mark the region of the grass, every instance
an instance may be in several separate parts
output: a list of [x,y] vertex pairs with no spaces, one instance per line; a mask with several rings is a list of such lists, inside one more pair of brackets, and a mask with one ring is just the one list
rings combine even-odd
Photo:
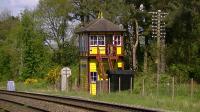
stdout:
[[[129,91],[118,92],[107,94],[99,94],[96,96],[92,96],[87,92],[81,91],[77,89],[71,89],[70,92],[61,92],[57,89],[55,89],[51,86],[50,86],[43,81],[42,80],[37,83],[28,85],[26,85],[22,82],[17,82],[16,85],[16,90],[19,91],[37,92],[41,93],[57,95],[62,96],[77,96],[89,99],[115,103],[133,105],[145,107],[163,109],[169,111],[173,111],[194,112],[198,112],[200,109],[200,86],[196,84],[195,86],[194,93],[193,97],[190,96],[190,87],[188,84],[184,84],[176,85],[175,88],[175,96],[173,100],[172,99],[171,92],[171,88],[170,88],[164,83],[160,85],[160,87],[159,96],[156,96],[155,87],[148,82],[146,80],[146,85],[145,94],[143,97],[141,94],[141,85],[139,82],[135,82],[135,86],[137,86],[131,94]],[[6,82],[0,82],[0,89],[6,89]],[[140,81],[139,79],[136,81]]]

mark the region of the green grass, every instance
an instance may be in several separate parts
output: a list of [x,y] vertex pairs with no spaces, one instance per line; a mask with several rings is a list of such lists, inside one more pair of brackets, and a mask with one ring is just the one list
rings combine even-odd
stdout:
[[[200,109],[200,85],[195,84],[194,94],[192,98],[190,95],[190,85],[186,84],[179,84],[181,85],[176,84],[175,89],[175,96],[173,100],[172,101],[171,88],[167,86],[163,82],[160,86],[159,96],[156,95],[156,90],[154,85],[149,82],[153,83],[153,81],[148,82],[147,80],[145,83],[145,94],[143,97],[141,94],[141,86],[139,78],[135,84],[136,87],[132,93],[128,91],[118,92],[107,94],[99,94],[96,96],[90,96],[88,92],[79,90],[76,88],[72,88],[69,92],[63,91],[65,92],[61,92],[57,89],[56,89],[52,86],[50,86],[43,81],[41,79],[38,83],[27,85],[26,85],[22,82],[17,82],[16,85],[16,90],[19,91],[37,92],[41,93],[57,95],[62,96],[77,96],[89,99],[110,102],[114,103],[123,104],[133,105],[152,108],[156,108],[165,110],[169,111],[173,111],[194,112],[198,112]],[[0,89],[6,89],[6,82],[0,82]]]

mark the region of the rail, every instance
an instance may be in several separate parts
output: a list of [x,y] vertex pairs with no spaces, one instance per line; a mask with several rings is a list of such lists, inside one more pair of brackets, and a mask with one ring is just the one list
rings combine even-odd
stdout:
[[[88,100],[82,98],[72,97],[64,97],[49,95],[36,93],[20,92],[14,92],[2,90],[0,90],[0,102],[3,101],[19,105],[24,105],[24,107],[27,107],[31,109],[34,109],[41,112],[43,111],[48,112],[56,112],[75,111],[73,112],[80,111],[88,111],[109,112],[154,112],[160,112],[164,110],[161,110],[154,109],[148,108],[146,108],[134,106],[122,105],[110,103],[102,102],[98,101]],[[9,109],[4,109],[5,111],[9,111]],[[1,107],[1,104],[0,107],[0,108],[4,108],[4,106]]]

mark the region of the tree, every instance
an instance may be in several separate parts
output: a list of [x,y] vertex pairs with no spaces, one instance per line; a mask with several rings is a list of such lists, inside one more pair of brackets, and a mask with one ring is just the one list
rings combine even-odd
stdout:
[[[56,0],[58,1],[52,0],[41,0],[39,3],[37,10],[37,20],[39,23],[38,25],[42,31],[45,35],[45,41],[51,49],[52,50],[54,55],[53,59],[57,64],[61,64],[65,61],[64,58],[64,43],[70,40],[71,35],[73,35],[73,29],[69,29],[73,27],[69,27],[69,22],[71,18],[70,13],[72,9],[71,4],[72,3],[68,0]],[[54,45],[52,44],[55,43]]]
[[18,21],[20,20],[16,17],[11,16],[6,10],[6,12],[2,12],[0,15],[1,19],[0,20],[0,80],[5,80],[16,79],[17,75],[18,77],[19,65],[18,61],[19,59],[19,53],[17,47],[17,41],[16,34],[18,30],[18,26],[20,21]]
[[36,27],[33,19],[34,17],[30,11],[25,10],[22,16],[22,19],[19,33],[18,37],[21,50],[21,77],[19,77],[23,80],[29,78],[33,78],[43,77],[45,74],[45,68],[49,67],[48,66],[48,62],[46,59],[46,58],[48,59],[48,52],[46,52],[46,50],[44,46],[44,42],[43,35],[38,31]]

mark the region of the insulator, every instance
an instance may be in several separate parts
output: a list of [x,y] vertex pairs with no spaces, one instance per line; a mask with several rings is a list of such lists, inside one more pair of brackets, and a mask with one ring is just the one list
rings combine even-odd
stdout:
[[157,12],[152,12],[152,14],[157,14]]
[[160,30],[161,33],[165,33],[165,30]]
[[161,14],[161,17],[167,17],[163,14]]
[[160,13],[163,15],[168,15],[168,13]]
[[165,31],[165,28],[161,28],[162,31]]
[[153,15],[152,18],[157,18],[158,16],[157,15]]
[[158,26],[152,25],[153,29],[154,28]]
[[159,33],[162,35],[163,35],[167,34],[164,32]]
[[158,21],[158,19],[151,18],[153,19],[150,20],[154,21]]
[[156,21],[152,21],[152,24],[158,24],[158,22]]

